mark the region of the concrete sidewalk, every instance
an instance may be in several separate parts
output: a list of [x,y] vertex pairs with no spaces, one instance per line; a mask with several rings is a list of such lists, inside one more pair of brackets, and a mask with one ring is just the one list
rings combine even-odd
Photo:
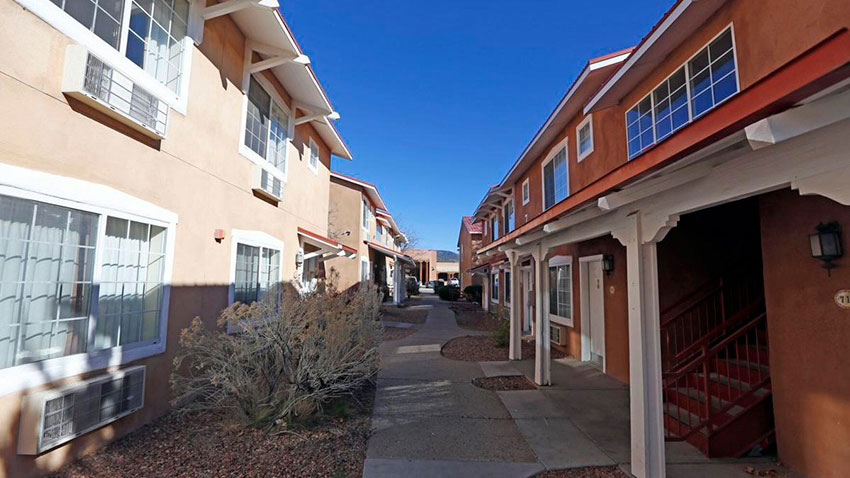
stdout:
[[378,375],[375,405],[364,473],[367,478],[406,476],[411,477],[505,477],[530,476],[543,468],[497,395],[472,385],[471,380],[484,374],[477,362],[464,362],[445,359],[440,352],[441,346],[453,337],[477,334],[458,327],[453,314],[446,304],[433,296],[425,295],[421,302],[431,306],[426,323],[414,334],[404,339],[383,343],[381,369]]

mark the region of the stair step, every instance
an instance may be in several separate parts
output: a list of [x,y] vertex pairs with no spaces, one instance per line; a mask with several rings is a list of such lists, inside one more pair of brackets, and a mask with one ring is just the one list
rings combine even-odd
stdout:
[[762,365],[737,359],[722,359],[711,363],[711,370],[721,375],[744,382],[750,385],[757,383],[761,381],[769,376],[769,369],[766,365]]
[[742,360],[746,360],[748,359],[753,362],[757,362],[769,366],[769,351],[766,344],[760,343],[758,345],[738,343],[737,342],[735,351],[738,358]]

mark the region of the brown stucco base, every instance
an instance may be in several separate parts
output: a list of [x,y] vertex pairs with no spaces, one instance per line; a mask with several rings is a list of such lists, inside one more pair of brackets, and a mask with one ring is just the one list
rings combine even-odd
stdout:
[[762,196],[760,202],[762,241],[774,409],[780,460],[808,476],[822,478],[850,477],[850,354],[850,309],[840,309],[834,301],[834,294],[841,289],[850,289],[850,261],[846,257],[838,260],[830,278],[818,260],[811,258],[808,237],[819,222],[837,221],[844,227],[842,241],[845,248],[850,244],[850,208],[819,196],[800,196],[795,192],[785,190]]

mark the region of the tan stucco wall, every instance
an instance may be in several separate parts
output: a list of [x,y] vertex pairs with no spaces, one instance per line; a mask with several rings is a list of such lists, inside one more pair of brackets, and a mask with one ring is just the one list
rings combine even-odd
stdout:
[[[137,362],[149,366],[144,410],[35,458],[16,455],[17,424],[21,393],[0,397],[0,477],[22,477],[54,469],[68,458],[89,450],[165,412],[168,407],[168,378],[179,332],[198,314],[211,323],[226,304],[231,262],[231,229],[259,230],[285,242],[283,276],[285,280],[295,275],[295,254],[298,248],[297,226],[327,235],[330,152],[309,125],[298,126],[288,154],[289,172],[283,200],[276,206],[254,196],[251,190],[252,163],[238,153],[243,96],[237,83],[241,79],[243,37],[227,15],[206,23],[204,43],[193,51],[187,115],[170,112],[167,138],[157,147],[139,141],[107,121],[97,120],[73,110],[60,90],[67,38],[11,0],[0,0],[0,44],[0,103],[5,113],[0,118],[0,162],[106,185],[178,213],[166,353]],[[302,151],[308,135],[312,135],[321,147],[321,165],[317,175],[308,169]],[[220,244],[213,240],[213,230],[223,228],[227,236]]]
[[[332,179],[329,186],[329,236],[340,243],[353,248],[357,251],[357,257],[353,258],[339,257],[326,261],[326,270],[334,269],[339,273],[338,286],[340,290],[347,289],[359,283],[361,275],[361,257],[369,257],[368,247],[364,242],[364,231],[362,227],[362,194],[359,188],[352,187],[350,183]],[[345,233],[350,231],[350,235]]]

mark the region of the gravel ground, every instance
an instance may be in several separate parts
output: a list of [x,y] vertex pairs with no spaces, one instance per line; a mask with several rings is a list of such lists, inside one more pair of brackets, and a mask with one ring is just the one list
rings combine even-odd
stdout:
[[465,305],[461,307],[454,305],[450,307],[455,313],[456,322],[459,327],[466,329],[480,331],[493,331],[497,330],[500,324],[501,320],[482,310],[475,303],[473,308]]
[[487,390],[496,391],[532,390],[537,388],[535,384],[522,375],[516,375],[514,376],[481,377],[473,379],[472,383],[476,386]]
[[396,306],[384,306],[381,308],[382,314],[382,320],[390,321],[403,322],[415,324],[424,324],[427,318],[428,310],[426,309],[420,309],[400,308]]
[[348,418],[323,418],[308,426],[292,428],[290,432],[274,435],[231,424],[220,415],[210,412],[202,412],[183,415],[173,412],[162,417],[101,449],[73,462],[49,478],[148,478],[152,477],[191,478],[328,477],[361,477],[370,425],[370,418],[374,396],[374,387],[361,396],[360,407],[352,403]]
[[[442,350],[442,354],[449,359],[465,361],[503,361],[508,360],[508,347],[497,347],[492,336],[464,336],[452,339],[443,346]],[[522,357],[533,357],[535,353],[534,342],[522,341]],[[551,353],[552,358],[563,358],[564,354],[552,348]]]
[[399,340],[407,337],[411,335],[417,331],[417,328],[407,328],[407,329],[395,327],[383,326],[383,332],[382,339],[385,341],[390,341]]
[[548,470],[533,476],[536,478],[628,478],[628,475],[623,472],[616,466],[609,466],[607,467],[589,467],[560,470]]

